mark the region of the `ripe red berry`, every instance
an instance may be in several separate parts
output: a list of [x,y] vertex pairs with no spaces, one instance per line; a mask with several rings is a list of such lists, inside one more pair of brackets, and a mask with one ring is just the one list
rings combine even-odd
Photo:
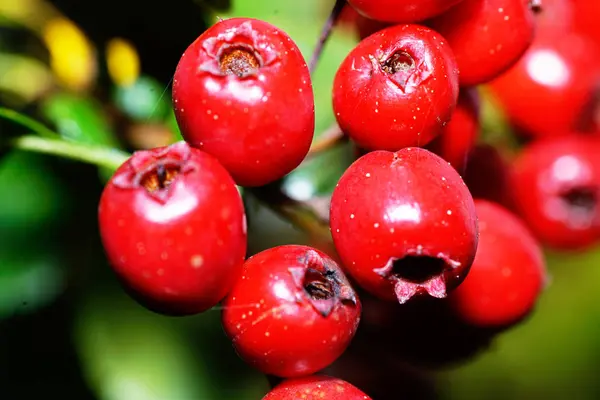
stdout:
[[442,128],[450,119],[458,98],[458,72],[453,54],[443,37],[429,28],[417,25],[397,25],[382,30],[363,40],[353,49],[342,63],[335,77],[333,92],[333,108],[339,125],[359,146],[369,150],[397,150],[404,147],[425,145],[441,132]]
[[354,7],[358,12],[367,17],[375,20],[398,23],[420,22],[442,13],[463,0],[348,0],[348,3]]
[[540,246],[524,223],[516,216],[499,205],[483,200],[474,200],[478,217],[480,234],[476,256],[470,271],[465,280],[449,297],[458,315],[466,322],[473,325],[488,328],[506,328],[519,321],[532,311],[545,284],[546,278],[545,264]]
[[342,354],[354,336],[360,319],[361,307],[359,300],[339,266],[324,253],[307,246],[286,245],[264,251],[248,259],[244,265],[243,272],[224,302],[222,321],[225,332],[232,339],[234,347],[242,359],[264,373],[282,377],[294,377],[312,374],[326,367]]
[[473,86],[492,80],[517,62],[530,45],[533,39],[534,31],[534,7],[531,0],[464,0],[446,13],[431,21],[430,25],[447,39],[455,55],[460,73],[460,85],[465,86]]
[[516,65],[490,83],[490,88],[501,103],[511,122],[525,134],[533,138],[566,134],[575,129],[581,124],[586,124],[581,119],[585,109],[594,98],[600,76],[600,53],[593,51],[595,45],[582,35],[568,31],[560,31],[556,34],[549,30],[540,30],[533,44]]
[[288,35],[274,26],[259,20],[244,18],[233,18],[219,22],[200,35],[183,54],[175,72],[173,83],[173,98],[175,114],[183,136],[190,144],[215,156],[229,171],[240,186],[260,186],[281,178],[298,166],[308,152],[313,137],[315,121],[313,91],[308,69],[300,50]]
[[457,105],[452,115],[451,119],[443,129],[442,133],[429,144],[427,148],[440,156],[450,163],[459,173],[463,173],[469,153],[475,144],[480,131],[479,108],[479,97],[477,91],[473,88],[462,88]]
[[132,295],[148,308],[161,313],[177,315],[195,314],[211,308],[224,297],[240,273],[246,250],[246,222],[242,200],[229,174],[212,156],[190,147],[183,141],[170,146],[137,152],[119,168],[104,188],[99,205],[99,225],[102,242],[113,269]]
[[371,398],[356,387],[345,381],[337,378],[325,376],[309,376],[300,378],[288,379],[277,386],[261,399],[263,400],[320,400],[324,399],[331,400],[370,400]]
[[596,138],[571,135],[544,139],[534,142],[525,148],[515,161],[514,170],[514,191],[519,213],[535,235],[543,244],[560,249],[576,249],[590,245],[600,239],[600,167],[598,156],[600,148]]
[[331,229],[335,245],[346,269],[359,285],[380,298],[394,300],[404,303],[416,294],[427,293],[431,296],[441,298],[454,288],[464,279],[474,258],[477,245],[477,224],[473,200],[466,186],[455,169],[438,156],[423,148],[405,148],[395,153],[384,151],[375,151],[367,154],[353,163],[342,176],[332,195],[330,217]]

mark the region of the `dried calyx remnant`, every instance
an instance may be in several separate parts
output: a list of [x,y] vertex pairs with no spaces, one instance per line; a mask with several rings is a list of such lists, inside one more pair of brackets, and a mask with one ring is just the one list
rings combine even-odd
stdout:
[[405,51],[397,51],[380,64],[383,71],[389,74],[394,74],[401,71],[407,71],[413,68],[415,64],[413,57]]
[[148,192],[155,192],[155,191],[167,188],[175,178],[180,172],[180,166],[176,165],[172,165],[160,163],[158,165],[146,174],[145,174],[141,180],[141,184],[145,187]]
[[532,11],[537,14],[537,13],[541,13],[543,10],[542,4],[542,0],[530,0],[529,2],[529,6]]
[[443,259],[427,256],[406,256],[393,262],[392,276],[393,275],[403,280],[417,283],[421,283],[429,280],[443,273],[446,267],[446,263]]
[[305,274],[303,282],[303,287],[306,292],[312,299],[317,300],[324,300],[331,299],[335,294],[334,288],[332,287],[332,283],[328,280],[326,276],[320,272],[316,270],[312,269],[308,269]]
[[219,60],[219,67],[222,73],[226,75],[235,75],[240,78],[248,76],[253,74],[260,68],[261,64],[259,56],[249,47],[237,45],[225,48],[221,53]]
[[562,200],[568,205],[573,212],[580,216],[578,219],[591,220],[595,214],[598,200],[596,191],[591,188],[580,187],[582,188],[574,188],[565,192],[561,196]]

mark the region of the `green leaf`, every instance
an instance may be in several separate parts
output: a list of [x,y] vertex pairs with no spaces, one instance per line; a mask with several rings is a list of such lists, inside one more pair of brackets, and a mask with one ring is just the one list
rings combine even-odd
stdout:
[[50,121],[56,128],[59,134],[65,139],[75,141],[80,143],[113,147],[118,147],[118,142],[113,132],[102,106],[94,99],[64,92],[50,96],[41,103],[41,111],[44,117]]
[[153,78],[148,76],[142,75],[132,85],[126,86],[117,86],[114,90],[114,101],[117,107],[124,113],[132,119],[139,122],[158,121],[163,120],[168,114],[171,107],[170,89]]

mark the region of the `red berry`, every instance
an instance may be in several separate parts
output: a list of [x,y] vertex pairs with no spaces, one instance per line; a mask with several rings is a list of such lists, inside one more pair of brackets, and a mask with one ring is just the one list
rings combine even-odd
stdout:
[[233,18],[219,22],[200,35],[183,54],[175,72],[173,83],[173,98],[176,117],[183,136],[192,146],[197,147],[213,155],[227,168],[239,185],[260,186],[281,178],[298,166],[308,152],[313,136],[315,121],[313,92],[308,69],[300,50],[288,35],[274,26],[259,20],[244,18]]
[[124,284],[141,303],[152,310],[166,314],[181,315],[199,313],[212,307],[224,297],[240,273],[246,250],[246,220],[242,201],[231,177],[220,163],[210,155],[189,147],[184,141],[166,147],[136,152],[116,172],[104,188],[99,204],[99,225],[102,242],[111,265]]
[[324,253],[307,246],[286,245],[264,251],[248,259],[244,265],[243,273],[225,300],[222,321],[226,334],[232,339],[234,347],[242,359],[266,374],[284,377],[294,377],[312,374],[326,367],[342,354],[354,336],[360,319],[361,307],[359,300],[339,266]]
[[348,3],[354,7],[358,12],[369,18],[380,21],[399,23],[419,22],[440,14],[448,9],[463,0],[348,0]]
[[397,150],[404,147],[425,145],[441,132],[444,125],[449,121],[456,104],[458,95],[458,73],[452,51],[440,35],[428,28],[417,25],[399,25],[384,29],[360,42],[349,54],[341,65],[335,77],[333,93],[333,107],[339,125],[359,146],[369,150]]
[[491,89],[501,103],[511,122],[528,136],[535,137],[562,135],[571,131],[582,123],[581,118],[585,108],[593,99],[600,76],[600,53],[593,51],[594,45],[585,37],[574,32],[561,31],[557,35],[548,30],[540,30],[533,44],[517,64],[490,84]]
[[477,91],[472,88],[464,88],[461,91],[457,105],[448,124],[444,127],[442,133],[431,142],[427,148],[440,156],[450,163],[454,168],[462,174],[466,164],[469,153],[475,144],[480,131],[479,108],[479,97]]
[[588,246],[600,239],[600,167],[598,156],[600,149],[597,139],[573,135],[545,139],[533,143],[524,149],[515,161],[514,170],[514,191],[519,212],[534,234],[542,243],[560,249],[575,249]]
[[405,303],[415,294],[426,293],[434,297],[442,298],[463,280],[474,258],[477,244],[477,222],[472,197],[456,170],[438,156],[422,148],[405,148],[395,153],[384,151],[375,151],[367,154],[353,163],[342,176],[332,195],[330,217],[331,229],[335,245],[347,271],[362,287],[379,297]]
[[470,271],[465,280],[449,297],[458,314],[465,322],[477,326],[493,328],[501,327],[505,328],[519,321],[532,311],[543,288],[546,280],[545,264],[540,246],[522,221],[503,207],[484,200],[474,200],[478,217],[480,234],[476,256]]
[[534,13],[531,0],[464,0],[449,11],[431,22],[431,26],[446,38],[455,55],[460,73],[460,85],[465,86],[473,86],[492,80],[517,62],[530,45],[533,39],[534,29]]
[[324,376],[309,376],[305,377],[297,378],[287,380],[278,385],[261,399],[263,400],[321,400],[325,399],[330,400],[370,400],[371,398],[360,390],[346,381],[332,377]]

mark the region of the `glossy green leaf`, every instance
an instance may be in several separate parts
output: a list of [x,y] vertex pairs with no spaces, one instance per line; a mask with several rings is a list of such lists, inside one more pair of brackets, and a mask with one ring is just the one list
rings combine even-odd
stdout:
[[54,125],[56,130],[63,138],[81,143],[101,145],[114,147],[118,147],[118,142],[115,137],[109,122],[101,105],[91,98],[63,92],[50,96],[41,103],[41,111],[44,117]]
[[153,78],[142,74],[132,85],[126,86],[117,86],[114,90],[114,101],[117,107],[128,116],[135,121],[145,122],[162,120],[167,116],[171,107],[170,87],[162,84]]

